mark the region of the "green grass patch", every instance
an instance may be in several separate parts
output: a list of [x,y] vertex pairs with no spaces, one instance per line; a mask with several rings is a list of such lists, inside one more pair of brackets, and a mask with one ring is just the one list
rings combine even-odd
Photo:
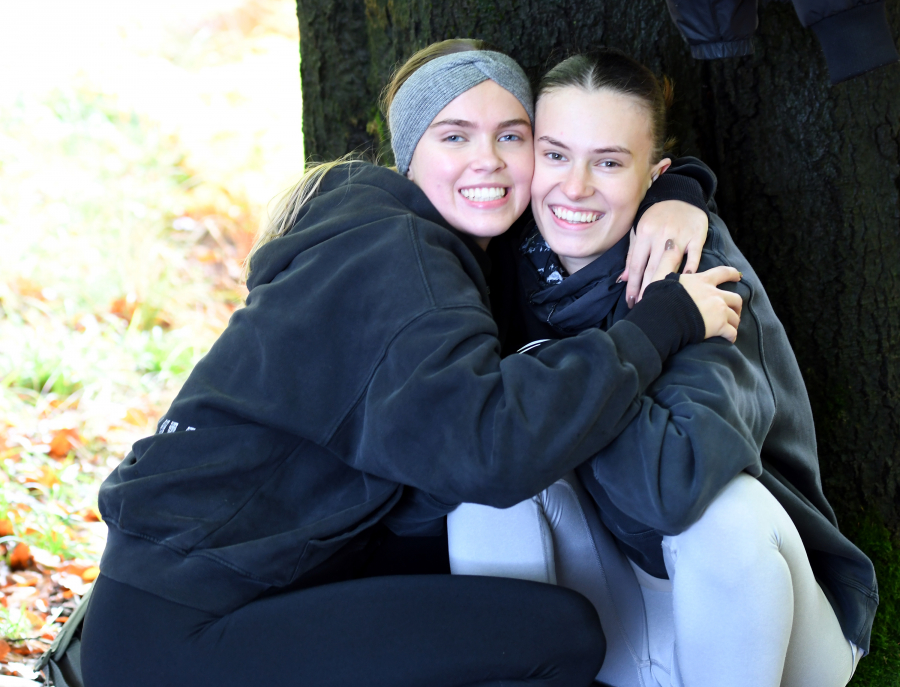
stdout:
[[875,619],[872,635],[870,654],[861,661],[851,684],[857,687],[900,687],[900,601],[900,543],[893,539],[884,525],[873,516],[866,516],[852,534],[852,540],[873,560],[879,587],[880,604]]

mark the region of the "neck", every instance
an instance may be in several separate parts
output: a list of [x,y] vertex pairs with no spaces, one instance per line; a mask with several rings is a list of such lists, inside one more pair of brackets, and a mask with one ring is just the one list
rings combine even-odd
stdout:
[[571,275],[590,264],[602,255],[602,253],[584,257],[558,256],[561,264],[565,267],[566,271]]

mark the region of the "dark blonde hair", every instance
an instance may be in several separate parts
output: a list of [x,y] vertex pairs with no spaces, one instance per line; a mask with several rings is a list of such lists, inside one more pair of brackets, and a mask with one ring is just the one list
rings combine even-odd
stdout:
[[675,139],[667,136],[667,112],[674,98],[674,89],[671,81],[664,77],[661,83],[649,69],[620,51],[613,49],[602,49],[590,53],[575,55],[564,60],[548,71],[541,79],[537,91],[537,100],[547,94],[566,87],[577,87],[589,92],[605,89],[636,98],[646,109],[649,116],[652,142],[651,163],[659,162],[675,145]]

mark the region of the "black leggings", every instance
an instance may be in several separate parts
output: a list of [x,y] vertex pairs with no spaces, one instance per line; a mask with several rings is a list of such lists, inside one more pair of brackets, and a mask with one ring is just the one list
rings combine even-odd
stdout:
[[292,685],[307,687],[456,687],[532,685],[568,687],[589,686],[603,659],[606,645],[595,610],[584,597],[564,588],[511,579],[438,575],[413,575],[370,577],[292,591],[258,599],[222,617],[174,603],[100,575],[96,583],[84,625],[82,661],[86,687],[250,687],[258,685]]

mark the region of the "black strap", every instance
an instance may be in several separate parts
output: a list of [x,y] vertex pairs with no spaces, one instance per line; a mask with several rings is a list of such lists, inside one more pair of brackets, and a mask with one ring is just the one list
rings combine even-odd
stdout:
[[81,676],[80,653],[80,631],[93,587],[92,585],[82,598],[79,604],[69,618],[47,651],[42,655],[37,664],[37,670],[44,672],[50,684],[59,687],[83,687]]

